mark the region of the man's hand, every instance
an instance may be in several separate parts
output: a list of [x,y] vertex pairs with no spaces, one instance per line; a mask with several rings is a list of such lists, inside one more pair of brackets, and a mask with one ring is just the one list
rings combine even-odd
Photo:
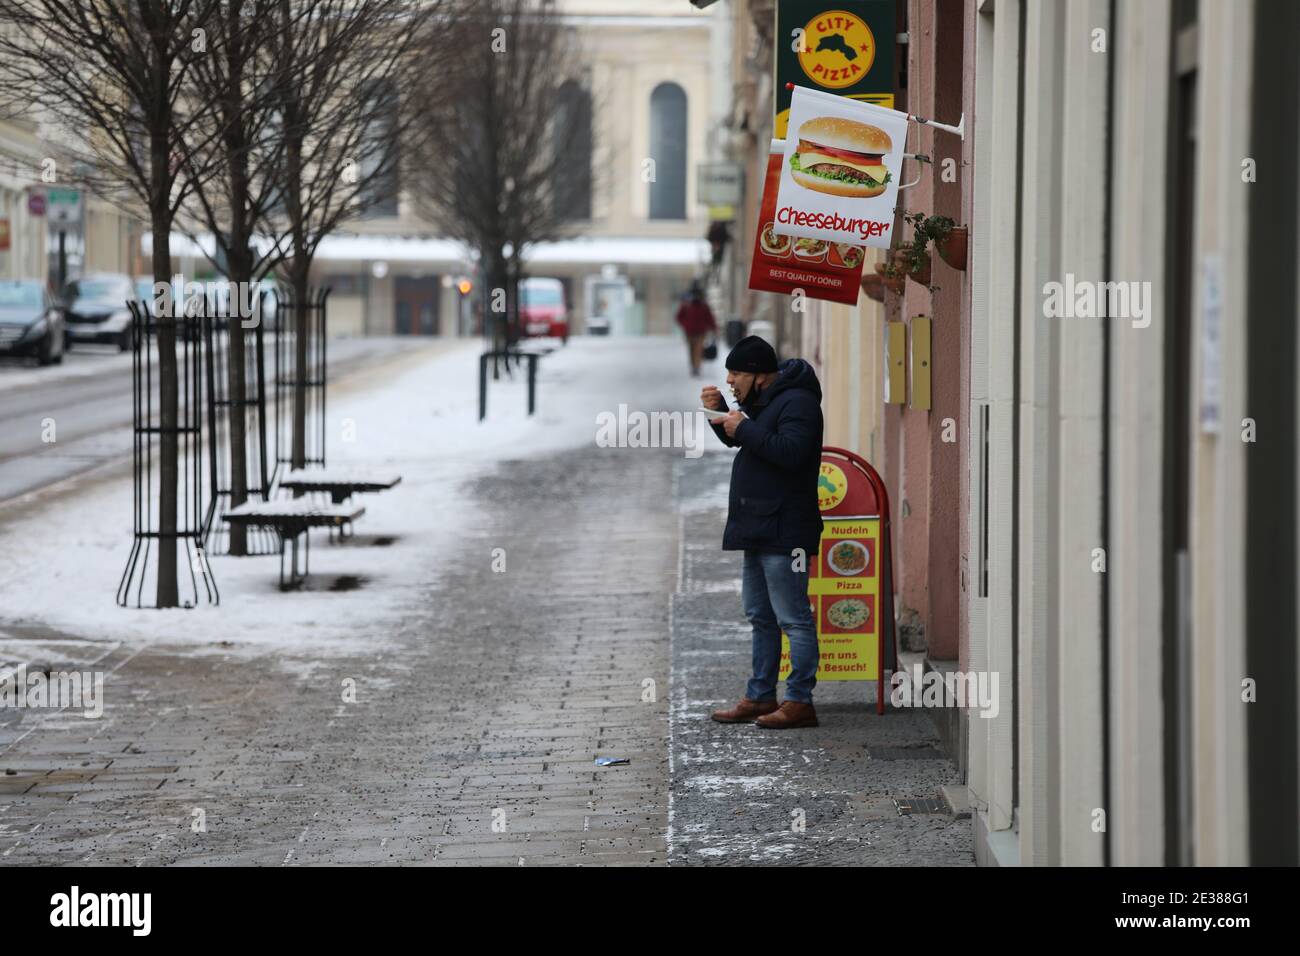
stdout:
[[726,403],[719,389],[715,386],[710,385],[703,388],[701,394],[701,402],[704,407],[722,411],[727,409]]
[[723,427],[728,437],[734,438],[739,424],[747,418],[742,412],[737,410],[731,412],[723,418],[719,420]]

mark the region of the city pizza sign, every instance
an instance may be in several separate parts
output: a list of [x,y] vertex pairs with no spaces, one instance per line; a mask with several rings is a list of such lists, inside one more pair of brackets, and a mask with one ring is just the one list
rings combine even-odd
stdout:
[[804,31],[802,47],[798,53],[799,64],[807,78],[822,87],[838,89],[853,85],[869,72],[875,59],[876,49],[875,36],[861,17],[844,10],[834,10],[818,16],[808,23]]
[[896,0],[783,0],[773,5],[775,18],[773,127],[775,139],[790,138],[791,86],[809,87],[844,97],[890,108],[894,106],[895,68],[895,38],[897,31]]

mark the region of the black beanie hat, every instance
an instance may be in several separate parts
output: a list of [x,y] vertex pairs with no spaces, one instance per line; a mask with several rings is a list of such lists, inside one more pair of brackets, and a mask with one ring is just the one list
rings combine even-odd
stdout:
[[741,339],[730,352],[725,361],[725,367],[729,370],[750,373],[764,373],[777,371],[778,365],[776,354],[772,346],[764,340],[754,335],[750,335]]

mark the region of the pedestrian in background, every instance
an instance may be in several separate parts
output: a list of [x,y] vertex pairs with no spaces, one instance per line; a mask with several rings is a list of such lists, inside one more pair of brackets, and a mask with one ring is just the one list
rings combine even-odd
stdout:
[[[739,448],[733,463],[723,550],[743,550],[742,604],[752,627],[752,674],[742,700],[732,709],[715,711],[711,718],[722,723],[752,722],[769,730],[818,726],[812,696],[819,664],[818,638],[809,599],[807,561],[817,559],[822,528],[817,489],[823,438],[820,385],[811,364],[798,358],[779,363],[772,345],[752,334],[739,341],[726,358],[727,379],[740,408],[714,421],[713,428],[725,445]],[[778,707],[776,697],[783,630],[789,638],[791,663],[784,702]],[[707,385],[700,397],[706,409],[728,410],[719,388]]]
[[698,281],[693,284],[677,310],[676,321],[684,331],[687,340],[691,375],[698,377],[706,343],[710,337],[716,334],[717,325],[711,309],[705,300],[703,288]]

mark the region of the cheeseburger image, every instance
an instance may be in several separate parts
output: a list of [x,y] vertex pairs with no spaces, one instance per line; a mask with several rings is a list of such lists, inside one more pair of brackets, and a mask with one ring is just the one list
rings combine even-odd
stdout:
[[791,156],[791,174],[796,183],[808,189],[833,195],[857,198],[867,198],[880,195],[891,177],[882,157],[892,149],[892,142],[887,133],[878,127],[839,117],[818,117],[804,122],[799,129],[796,152]]

